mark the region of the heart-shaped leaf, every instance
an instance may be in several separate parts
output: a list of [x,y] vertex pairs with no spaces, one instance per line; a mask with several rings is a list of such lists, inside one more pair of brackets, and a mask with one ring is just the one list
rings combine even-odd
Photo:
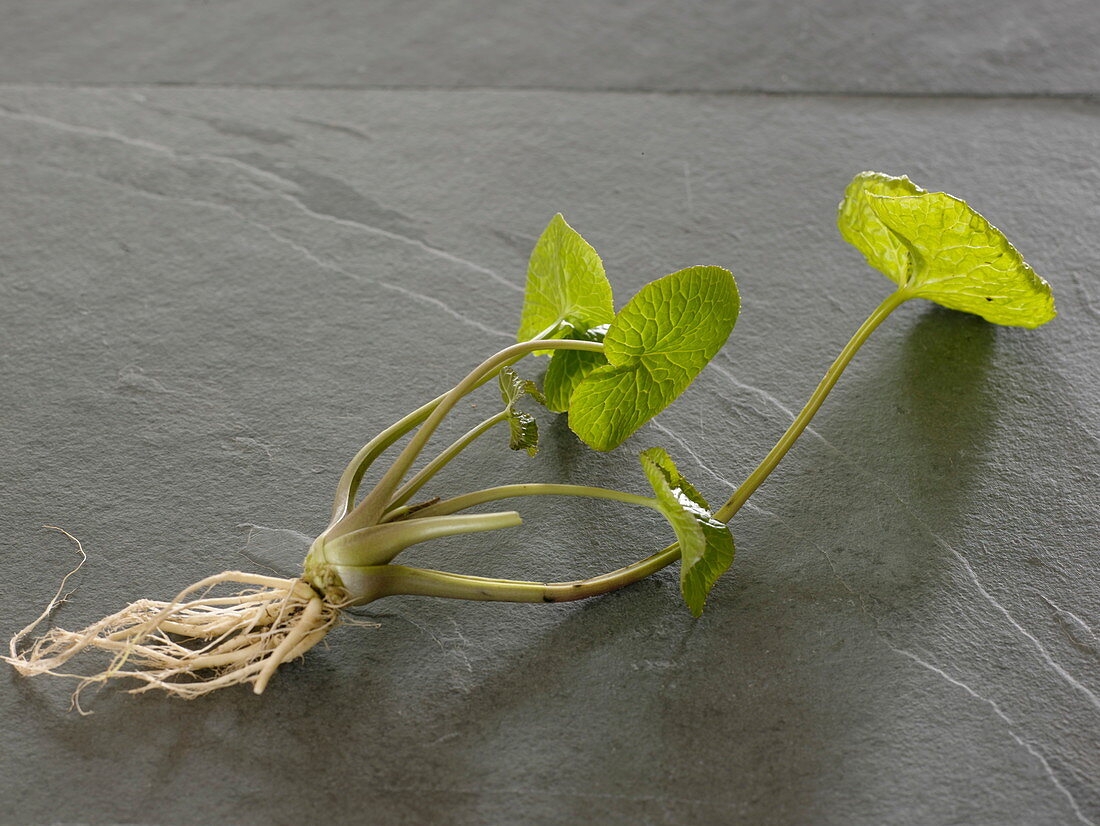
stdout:
[[677,537],[681,551],[681,572],[680,579],[683,598],[694,616],[701,616],[707,595],[717,580],[732,564],[735,550],[732,534],[725,524],[714,519],[705,500],[692,485],[683,478],[665,450],[661,448],[652,448],[643,452],[640,457],[643,468],[655,493],[661,511],[669,521]]
[[1056,314],[1050,285],[1036,274],[1002,233],[963,201],[943,193],[925,193],[917,196],[893,197],[872,196],[872,206],[879,219],[906,244],[912,260],[909,286],[914,296],[928,299],[952,309],[974,313],[993,323],[1034,328],[1054,318]]
[[533,339],[549,329],[562,324],[584,330],[610,322],[614,315],[612,290],[605,274],[602,262],[595,250],[566,222],[561,214],[556,214],[540,237],[530,257],[524,304],[517,339],[521,342]]
[[591,447],[605,451],[614,448],[679,396],[725,343],[735,323],[739,309],[739,294],[732,274],[720,267],[696,266],[673,273],[644,286],[612,320],[603,343],[608,365],[593,369],[578,382],[569,402],[569,423],[574,432]]

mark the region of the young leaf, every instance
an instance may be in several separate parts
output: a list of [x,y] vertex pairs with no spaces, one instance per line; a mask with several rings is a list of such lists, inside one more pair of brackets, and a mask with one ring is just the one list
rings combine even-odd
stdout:
[[539,436],[537,423],[533,416],[523,411],[511,411],[508,420],[510,431],[509,447],[513,450],[526,450],[529,456],[535,456],[538,451]]
[[604,272],[603,264],[595,250],[558,213],[551,221],[536,244],[529,261],[525,298],[517,340],[521,342],[533,339],[548,328],[564,323],[576,328],[585,329],[610,322],[614,315],[612,291]]
[[904,177],[896,178],[872,172],[858,174],[849,186],[839,207],[838,226],[843,237],[863,252],[869,263],[916,297],[926,298],[949,308],[974,313],[993,323],[1029,327],[1037,327],[1056,316],[1049,284],[1035,274],[1003,234],[963,201],[943,193],[928,193]]
[[[578,383],[595,369],[608,363],[606,357],[602,353],[576,350],[555,350],[544,378],[544,388],[547,400],[546,405],[551,411],[559,413],[565,412],[569,409],[570,399]],[[606,335],[608,324],[588,330],[572,329],[566,337],[572,339],[602,342]]]
[[665,450],[651,447],[640,455],[643,468],[656,495],[661,511],[669,521],[677,537],[681,551],[681,592],[686,603],[694,616],[701,615],[707,595],[720,575],[729,568],[734,558],[734,542],[729,527],[714,519],[704,498],[681,475]]
[[506,366],[501,369],[498,381],[502,398],[505,404],[510,433],[510,447],[514,450],[526,450],[529,456],[534,456],[538,451],[538,443],[539,439],[537,423],[533,416],[525,412],[515,409],[516,402],[525,395],[529,395],[545,406],[546,400],[533,381],[521,379],[513,368]]
[[673,273],[644,286],[612,320],[603,343],[608,364],[590,371],[577,385],[570,399],[569,426],[589,446],[602,451],[613,449],[682,393],[728,338],[739,312],[739,294],[731,272],[717,267],[697,266]]
[[503,401],[507,407],[511,408],[521,398],[525,395],[529,395],[542,405],[546,405],[547,401],[544,395],[538,388],[534,381],[522,379],[514,368],[506,366],[501,369],[498,379],[498,383]]

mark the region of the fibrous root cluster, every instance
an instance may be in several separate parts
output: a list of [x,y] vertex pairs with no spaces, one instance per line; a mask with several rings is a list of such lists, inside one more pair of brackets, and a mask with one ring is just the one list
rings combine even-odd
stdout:
[[[299,657],[315,645],[340,621],[340,609],[323,598],[303,580],[278,578],[229,570],[190,585],[169,602],[141,599],[77,632],[54,628],[20,651],[20,645],[62,600],[61,589],[43,613],[10,640],[8,662],[24,675],[50,674],[75,678],[80,682],[74,694],[74,704],[84,688],[118,679],[134,679],[143,684],[129,690],[134,694],[156,689],[190,699],[236,684],[250,683],[257,694],[262,693],[279,665]],[[75,656],[89,650],[110,655],[108,667],[91,675],[65,673],[58,670]],[[218,595],[228,587],[232,593]]]

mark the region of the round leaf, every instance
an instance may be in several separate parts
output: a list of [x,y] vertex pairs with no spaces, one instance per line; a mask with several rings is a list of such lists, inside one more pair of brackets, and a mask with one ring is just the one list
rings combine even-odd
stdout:
[[943,193],[924,193],[916,196],[894,197],[871,196],[872,207],[881,221],[907,245],[912,261],[908,287],[914,296],[928,299],[952,309],[974,313],[993,323],[1034,328],[1056,316],[1050,285],[1035,273],[1003,234],[963,201]]
[[922,297],[953,309],[974,313],[993,323],[1035,328],[1056,316],[1050,286],[1031,269],[1004,235],[964,201],[943,193],[925,191],[905,177],[895,177],[873,172],[862,172],[851,182],[839,207],[838,226],[843,237],[862,252],[870,265],[884,273],[913,297]]

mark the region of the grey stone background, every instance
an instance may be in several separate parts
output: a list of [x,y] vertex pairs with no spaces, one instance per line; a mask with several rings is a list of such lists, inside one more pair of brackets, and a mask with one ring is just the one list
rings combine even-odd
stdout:
[[[721,501],[778,437],[845,340],[889,287],[834,230],[835,203],[854,172],[878,168],[966,198],[1002,228],[1054,287],[1060,318],[1036,332],[1001,328],[926,304],[904,306],[864,348],[805,437],[733,524],[739,556],[698,621],[681,608],[674,571],[601,599],[561,606],[507,606],[393,598],[367,612],[379,628],[340,628],[323,648],[281,671],[263,698],[238,689],[189,703],[104,690],[84,718],[68,711],[68,684],[0,677],[0,823],[417,823],[1100,824],[1100,563],[1097,558],[1100,365],[1098,14],[1093,1],[688,3],[129,2],[0,2],[0,543],[2,631],[12,633],[40,610],[75,557],[56,524],[80,537],[90,557],[58,622],[80,626],[140,596],[161,597],[224,567],[293,572],[325,517],[339,469],[364,440],[511,340],[530,246],[558,210],[601,251],[620,303],[645,282],[682,266],[713,262],[736,272],[745,308],[729,344],[683,398],[615,454],[594,455],[544,416],[544,451],[533,461],[488,442],[440,479],[440,490],[526,479],[607,482],[645,490],[635,453],[660,443],[713,500]],[[660,521],[598,504],[523,501],[525,528],[417,548],[411,559],[469,573],[566,580],[624,564],[667,542]],[[465,407],[451,428],[467,428],[479,412]]]

